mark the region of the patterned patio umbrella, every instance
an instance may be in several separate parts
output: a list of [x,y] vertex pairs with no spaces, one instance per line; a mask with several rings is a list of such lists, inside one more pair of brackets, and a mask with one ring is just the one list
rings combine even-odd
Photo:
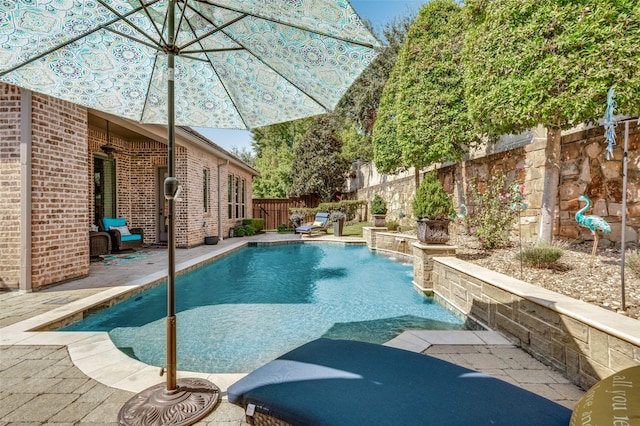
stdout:
[[167,380],[165,387],[152,387],[132,398],[120,411],[120,424],[189,424],[203,417],[218,401],[216,386],[200,379],[176,379],[176,359],[174,289],[175,271],[174,199],[179,186],[174,172],[175,125],[247,129],[319,114],[333,109],[345,91],[373,59],[378,42],[365,27],[347,0],[5,0],[0,5],[0,81],[52,96],[94,109],[146,123],[166,124],[168,128],[168,177],[164,185],[169,208],[168,247]]

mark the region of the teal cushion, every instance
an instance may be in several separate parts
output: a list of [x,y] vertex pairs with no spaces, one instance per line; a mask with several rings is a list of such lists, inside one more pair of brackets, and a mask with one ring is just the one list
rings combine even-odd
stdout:
[[141,235],[139,234],[130,234],[132,235],[121,236],[121,241],[125,242],[126,241],[130,241],[141,240]]
[[113,225],[113,227],[126,226],[126,218],[102,218],[104,228],[107,232]]

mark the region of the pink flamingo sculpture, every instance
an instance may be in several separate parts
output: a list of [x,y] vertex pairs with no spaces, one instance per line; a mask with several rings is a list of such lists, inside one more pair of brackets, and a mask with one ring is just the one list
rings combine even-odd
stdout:
[[599,237],[598,231],[601,231],[605,233],[611,233],[611,226],[602,217],[595,215],[584,215],[585,212],[591,208],[591,200],[586,195],[580,195],[578,200],[587,202],[586,206],[581,209],[576,213],[575,218],[579,225],[590,229],[594,237],[594,241],[591,259],[591,267],[593,264],[594,258],[597,248]]

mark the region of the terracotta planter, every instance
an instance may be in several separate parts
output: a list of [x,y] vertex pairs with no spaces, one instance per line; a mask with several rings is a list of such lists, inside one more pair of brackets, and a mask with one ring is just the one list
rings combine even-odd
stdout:
[[450,221],[449,219],[429,220],[431,219],[419,219],[417,222],[418,225],[417,230],[417,237],[420,242],[427,244],[446,244],[449,240],[449,233],[448,229]]
[[385,221],[386,215],[384,214],[374,214],[373,217],[373,226],[376,227],[385,227],[386,225],[386,219]]

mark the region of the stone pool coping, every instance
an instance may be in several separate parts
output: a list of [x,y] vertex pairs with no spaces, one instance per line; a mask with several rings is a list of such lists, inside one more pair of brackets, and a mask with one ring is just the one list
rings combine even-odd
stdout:
[[[86,314],[123,300],[162,282],[166,279],[166,271],[157,271],[122,285],[114,286],[0,329],[0,345],[35,346],[63,345],[67,347],[72,362],[87,376],[107,386],[133,392],[138,392],[166,380],[160,376],[160,367],[149,365],[129,357],[122,352],[113,344],[107,332],[73,332],[51,331],[82,318]],[[423,352],[433,345],[442,344],[475,345],[511,345],[511,343],[497,333],[490,331],[408,331],[385,344],[417,352]],[[180,263],[175,267],[178,275],[218,259],[246,246],[311,243],[337,243],[349,245],[366,245],[364,240],[355,238],[351,239],[325,237],[321,238],[306,238],[295,240],[246,240],[237,242],[214,252],[195,257]],[[209,373],[178,371],[176,377],[198,377],[207,379],[216,384],[223,391],[248,373]]]

